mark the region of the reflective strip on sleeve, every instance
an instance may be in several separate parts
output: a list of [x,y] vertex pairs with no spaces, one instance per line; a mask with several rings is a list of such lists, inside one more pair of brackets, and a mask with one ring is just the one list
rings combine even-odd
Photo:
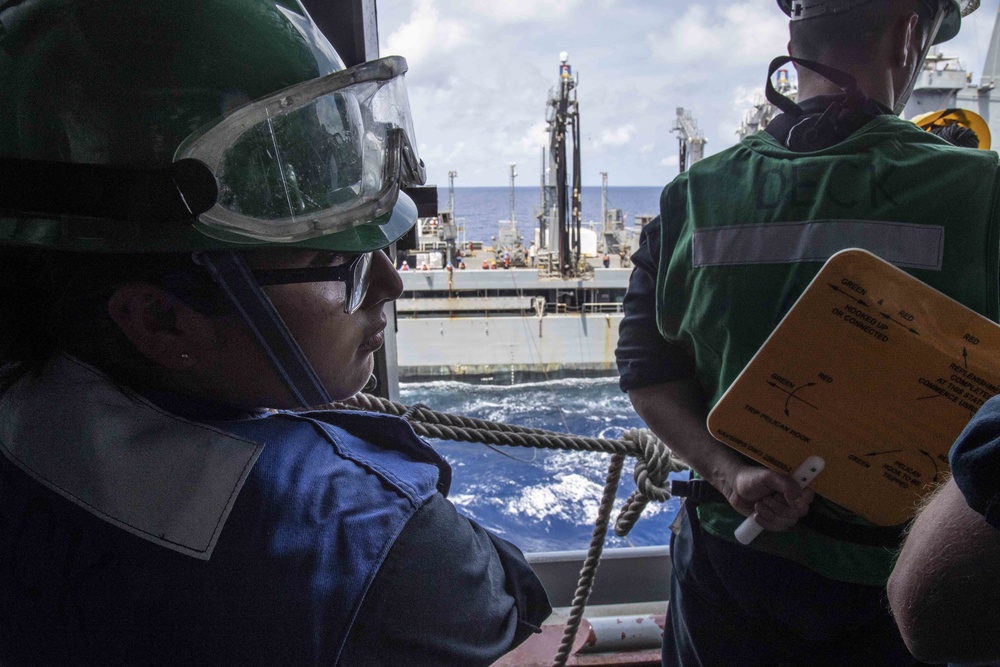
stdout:
[[944,226],[877,221],[835,220],[820,220],[805,222],[773,223],[698,229],[693,234],[693,262],[695,267],[733,265],[825,261],[836,252],[848,248],[864,249],[897,266],[941,271],[943,260]]

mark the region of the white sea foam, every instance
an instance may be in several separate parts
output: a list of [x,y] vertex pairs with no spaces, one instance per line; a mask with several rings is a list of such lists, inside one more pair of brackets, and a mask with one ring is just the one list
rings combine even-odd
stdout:
[[559,475],[553,482],[526,488],[506,503],[505,510],[506,514],[527,516],[536,520],[559,519],[575,525],[586,525],[596,518],[602,486],[579,474]]
[[[511,447],[490,448],[481,444],[440,441],[434,445],[454,468],[451,499],[461,513],[504,535],[526,550],[584,548],[589,540],[604,486],[610,454]],[[419,403],[438,410],[499,422],[605,439],[618,439],[626,429],[643,426],[613,377],[580,379],[565,379],[508,386],[472,385],[449,381],[409,384],[402,387],[402,402]],[[609,536],[609,545],[663,543],[668,534],[664,518],[649,519],[666,510],[661,504],[651,503],[628,542]],[[630,459],[622,475],[615,513],[634,487],[631,465],[635,462]]]

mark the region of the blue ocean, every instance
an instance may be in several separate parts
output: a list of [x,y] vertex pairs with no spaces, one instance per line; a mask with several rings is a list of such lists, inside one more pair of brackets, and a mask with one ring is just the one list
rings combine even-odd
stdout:
[[[601,454],[512,448],[491,448],[486,445],[435,441],[434,446],[454,467],[454,479],[449,497],[462,512],[529,552],[586,549],[589,543],[610,456]],[[626,429],[644,427],[625,395],[619,390],[616,377],[581,379],[564,379],[502,386],[472,385],[455,382],[404,383],[401,387],[401,399],[406,404],[421,403],[429,408],[498,422],[600,438],[617,439]],[[498,220],[509,218],[509,188],[455,188],[455,217],[466,226],[467,241],[486,240],[496,234]],[[670,523],[679,506],[676,500],[664,505],[651,504],[627,538],[609,537],[607,547],[649,546],[668,543]],[[611,187],[608,194],[609,207],[623,209],[629,227],[636,214],[657,213],[660,188]],[[526,238],[535,225],[534,216],[539,203],[537,189],[516,188],[515,213]],[[583,221],[600,220],[600,187],[583,188]],[[630,459],[622,480],[615,512],[634,489]],[[447,190],[439,189],[440,208],[447,208]]]

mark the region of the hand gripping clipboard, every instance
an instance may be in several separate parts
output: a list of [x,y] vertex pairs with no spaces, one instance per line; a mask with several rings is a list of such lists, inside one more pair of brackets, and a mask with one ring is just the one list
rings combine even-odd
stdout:
[[770,468],[788,475],[810,456],[820,456],[826,466],[810,485],[817,493],[878,525],[901,524],[914,515],[919,499],[949,472],[948,450],[976,410],[1000,390],[1000,326],[983,317],[865,250],[849,249],[832,256],[708,416],[708,428],[716,439]]

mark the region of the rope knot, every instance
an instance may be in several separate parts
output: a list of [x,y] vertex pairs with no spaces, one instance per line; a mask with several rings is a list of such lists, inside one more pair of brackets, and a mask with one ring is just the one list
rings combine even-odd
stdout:
[[678,469],[675,459],[672,452],[667,445],[647,429],[629,429],[623,436],[623,440],[634,443],[637,450],[636,456],[637,460],[633,476],[637,488],[647,499],[665,502],[671,498],[668,481],[668,476],[671,471]]
[[614,533],[621,537],[627,536],[651,499],[663,503],[671,498],[669,489],[668,476],[671,471],[683,469],[684,465],[675,457],[667,445],[647,429],[630,429],[623,434],[622,440],[632,444],[631,448],[637,459],[634,474],[636,489],[623,506],[615,523]]

